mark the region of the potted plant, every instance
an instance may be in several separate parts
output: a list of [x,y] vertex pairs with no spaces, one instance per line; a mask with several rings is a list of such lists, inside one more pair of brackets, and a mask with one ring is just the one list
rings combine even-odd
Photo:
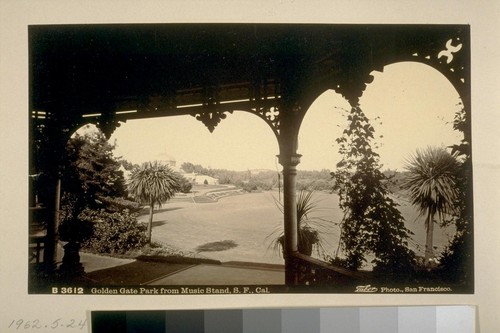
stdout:
[[79,251],[81,246],[81,243],[93,236],[93,227],[91,222],[81,219],[79,215],[83,212],[71,204],[63,205],[61,212],[61,222],[59,228],[59,240],[67,243],[63,246],[64,254],[61,265],[59,269],[62,274],[67,275],[79,275],[83,273],[84,269],[80,261]]
[[[314,246],[319,253],[324,251],[320,234],[320,233],[317,229],[323,227],[320,225],[321,219],[312,216],[312,213],[318,210],[318,201],[313,197],[314,191],[305,189],[299,191],[297,198],[297,215],[298,249],[299,252],[306,255],[311,256]],[[271,246],[277,251],[284,253],[284,233],[282,230],[278,236],[271,242]],[[284,208],[283,203],[275,199],[276,207],[284,214]],[[273,232],[270,236],[274,234]]]

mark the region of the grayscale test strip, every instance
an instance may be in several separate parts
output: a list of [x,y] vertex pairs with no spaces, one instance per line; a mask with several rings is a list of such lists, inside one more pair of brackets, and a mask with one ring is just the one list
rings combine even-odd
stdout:
[[403,307],[342,307],[320,308],[289,308],[210,310],[103,311],[91,311],[92,333],[111,332],[138,333],[142,332],[155,333],[279,333],[419,333],[473,333],[475,326],[475,308],[471,306],[407,306]]

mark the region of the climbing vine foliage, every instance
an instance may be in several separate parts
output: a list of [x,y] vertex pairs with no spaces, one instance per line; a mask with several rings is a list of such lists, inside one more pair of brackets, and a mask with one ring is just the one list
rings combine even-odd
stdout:
[[389,278],[394,274],[401,276],[410,273],[414,256],[413,252],[408,249],[408,240],[411,234],[404,224],[404,219],[397,207],[398,205],[389,195],[386,185],[387,178],[380,170],[379,156],[372,147],[374,139],[374,129],[359,106],[343,112],[347,112],[347,126],[343,132],[342,136],[336,139],[341,159],[332,175],[335,181],[335,189],[339,195],[339,206],[345,214],[341,226],[341,234],[340,245],[345,256],[346,267],[359,270],[368,257],[373,258],[374,270],[382,273]]
[[458,195],[455,203],[456,213],[451,223],[454,223],[457,231],[455,235],[448,245],[441,258],[441,270],[444,278],[448,281],[469,287],[473,287],[474,282],[474,278],[473,274],[474,270],[473,261],[474,256],[473,235],[472,170],[470,122],[470,113],[469,115],[463,107],[455,115],[453,126],[454,130],[461,132],[464,136],[460,144],[452,146],[453,152],[457,154],[462,161],[458,171]]

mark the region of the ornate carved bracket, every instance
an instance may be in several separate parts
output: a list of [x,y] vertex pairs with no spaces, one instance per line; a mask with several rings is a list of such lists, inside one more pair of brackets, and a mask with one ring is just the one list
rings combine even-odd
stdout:
[[462,49],[462,45],[461,43],[456,46],[453,45],[453,40],[451,39],[447,41],[446,46],[446,50],[440,51],[437,57],[439,59],[443,57],[447,58],[446,59],[446,64],[450,64],[452,60],[453,62],[454,54]]
[[100,129],[108,140],[116,129],[117,128],[121,126],[120,122],[114,119],[112,115],[108,114],[102,114],[104,115],[100,116],[96,123],[97,128]]
[[414,59],[418,59],[419,62],[425,63],[435,68],[448,78],[455,87],[463,99],[466,93],[464,90],[467,79],[466,62],[467,52],[463,40],[460,35],[458,35],[440,44],[434,48],[429,48],[416,52],[410,56]]
[[342,70],[343,74],[335,78],[335,82],[331,82],[331,88],[348,100],[352,106],[356,106],[365,89],[374,79],[370,73],[375,70],[382,70],[384,66],[402,61],[414,61],[426,64],[441,72],[455,87],[463,100],[468,94],[468,54],[469,50],[468,39],[468,29],[460,28],[453,32],[436,36],[434,40],[416,40],[410,39],[386,51],[366,49],[358,50],[365,56],[356,58],[358,61],[350,65],[346,64]]
[[280,108],[277,104],[273,106],[264,106],[253,109],[250,111],[257,115],[262,119],[272,128],[273,132],[277,135],[279,135],[280,129]]
[[267,103],[263,103],[255,107],[248,107],[248,105],[239,108],[235,106],[231,107],[227,106],[227,110],[222,110],[220,109],[222,105],[217,105],[217,111],[196,112],[192,112],[191,115],[204,124],[209,130],[212,133],[217,125],[224,119],[226,119],[228,113],[232,114],[236,110],[240,110],[252,113],[258,116],[268,124],[276,135],[279,135],[280,129],[280,120],[281,116],[280,109],[280,101],[276,100],[275,102]]
[[232,114],[233,110],[228,110],[230,111],[214,111],[210,112],[192,113],[191,115],[204,124],[212,134],[215,128],[221,121],[222,120],[226,118],[227,116],[224,112],[228,112]]
[[359,100],[366,88],[369,83],[373,82],[374,78],[370,73],[371,71],[364,72],[358,73],[348,77],[341,82],[336,84],[334,88],[335,91],[343,96],[353,107],[359,105]]

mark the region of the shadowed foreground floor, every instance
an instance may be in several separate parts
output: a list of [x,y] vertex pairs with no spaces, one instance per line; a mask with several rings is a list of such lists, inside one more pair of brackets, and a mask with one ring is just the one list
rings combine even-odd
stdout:
[[284,266],[277,265],[235,262],[222,263],[211,260],[184,259],[178,260],[173,259],[169,260],[154,258],[139,258],[139,260],[126,264],[90,272],[85,274],[85,279],[93,284],[100,285],[218,285],[283,285],[285,279]]
[[158,279],[147,284],[154,285],[244,285],[284,285],[285,281],[285,274],[284,269],[269,268],[263,267],[259,268],[242,266],[224,265],[217,265],[202,264],[193,266]]
[[131,263],[110,268],[91,272],[86,274],[85,277],[93,283],[100,285],[141,285],[153,280],[157,279],[174,272],[193,266],[188,264],[163,263],[136,261]]

